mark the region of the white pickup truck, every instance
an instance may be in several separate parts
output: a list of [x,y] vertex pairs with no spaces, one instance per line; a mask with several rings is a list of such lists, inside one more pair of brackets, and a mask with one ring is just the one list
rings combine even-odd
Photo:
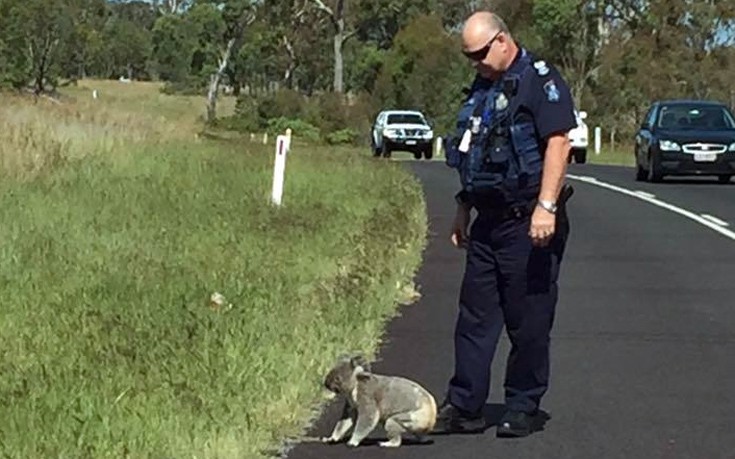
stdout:
[[586,162],[587,153],[589,138],[589,132],[588,127],[583,120],[587,118],[587,112],[574,110],[574,112],[577,119],[577,127],[571,130],[568,135],[571,143],[571,152],[569,160],[571,163],[572,159],[576,163],[582,164]]
[[379,113],[373,124],[371,135],[371,142],[374,156],[390,157],[393,151],[405,151],[413,153],[415,159],[431,159],[434,134],[431,126],[422,112],[414,110],[384,110]]

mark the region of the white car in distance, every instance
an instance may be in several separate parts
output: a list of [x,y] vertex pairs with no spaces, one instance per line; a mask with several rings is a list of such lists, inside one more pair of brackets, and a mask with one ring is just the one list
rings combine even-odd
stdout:
[[589,130],[587,125],[584,121],[587,117],[587,112],[574,110],[577,121],[577,127],[571,130],[568,135],[571,144],[570,163],[572,160],[576,163],[582,164],[586,162],[589,139]]

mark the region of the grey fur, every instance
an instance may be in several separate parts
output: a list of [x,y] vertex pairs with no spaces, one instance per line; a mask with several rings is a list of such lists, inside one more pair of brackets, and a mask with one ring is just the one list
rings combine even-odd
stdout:
[[402,434],[407,433],[421,440],[433,429],[436,418],[436,403],[434,397],[425,389],[415,382],[402,377],[381,375],[370,372],[369,364],[363,357],[359,356],[341,358],[325,377],[324,384],[327,389],[345,398],[342,414],[331,435],[322,438],[322,442],[335,443],[343,440],[352,428],[352,434],[346,445],[356,447],[382,422],[388,435],[388,441],[378,443],[384,447],[397,447],[401,445]]

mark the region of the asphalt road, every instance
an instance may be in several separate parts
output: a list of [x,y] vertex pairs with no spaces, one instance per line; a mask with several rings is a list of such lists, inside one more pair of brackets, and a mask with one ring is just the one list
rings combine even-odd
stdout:
[[[608,166],[572,165],[569,170],[576,192],[569,204],[572,229],[560,280],[560,295],[552,341],[552,381],[542,407],[552,415],[544,430],[524,439],[497,439],[493,426],[483,434],[433,436],[431,445],[405,445],[396,451],[379,448],[373,441],[353,451],[342,445],[300,444],[289,453],[288,458],[413,458],[632,459],[735,459],[735,240],[675,211],[715,217],[723,229],[735,229],[735,182],[724,186],[711,179],[671,180],[658,184],[634,182],[632,169]],[[417,281],[423,297],[390,324],[375,372],[408,376],[424,384],[441,402],[453,365],[452,336],[465,253],[450,246],[447,235],[454,209],[455,173],[440,162],[406,162],[423,183],[428,203],[431,237]],[[488,417],[495,421],[502,413],[502,382],[508,345],[504,335],[494,362]],[[309,434],[327,435],[337,418],[337,405],[330,405]],[[664,207],[591,182],[585,177],[661,200]],[[384,438],[381,429],[370,438]]]

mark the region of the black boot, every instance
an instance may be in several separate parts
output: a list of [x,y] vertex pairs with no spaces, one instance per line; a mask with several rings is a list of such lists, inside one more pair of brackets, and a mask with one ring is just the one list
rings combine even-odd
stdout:
[[499,437],[507,437],[514,438],[525,437],[536,431],[542,430],[543,425],[551,416],[541,411],[529,414],[524,412],[509,410],[504,415],[498,425],[496,435]]
[[439,431],[449,433],[473,433],[485,431],[486,426],[486,421],[481,411],[473,413],[462,410],[445,400],[438,410],[436,428]]

